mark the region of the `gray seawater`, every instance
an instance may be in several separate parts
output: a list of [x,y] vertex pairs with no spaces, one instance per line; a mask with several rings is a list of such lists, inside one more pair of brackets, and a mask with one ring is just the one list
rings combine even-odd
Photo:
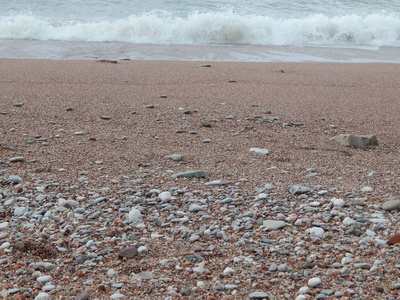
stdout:
[[344,0],[336,1],[318,0],[310,1],[300,0],[288,1],[268,0],[262,1],[240,0],[197,1],[191,0],[169,1],[95,0],[82,1],[74,0],[0,0],[0,57],[24,57],[66,59],[105,57],[115,58],[148,59],[215,60],[263,61],[382,61],[397,62],[400,58],[400,0]]

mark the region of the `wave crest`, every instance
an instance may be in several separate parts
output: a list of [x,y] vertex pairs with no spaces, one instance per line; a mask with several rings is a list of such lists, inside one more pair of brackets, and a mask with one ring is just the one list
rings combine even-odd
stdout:
[[127,42],[141,44],[206,44],[269,45],[362,45],[385,46],[400,46],[400,19],[397,15],[385,14],[371,14],[366,16],[352,15],[330,17],[320,14],[312,15],[305,18],[294,18],[280,19],[267,16],[243,15],[230,11],[214,13],[192,13],[187,18],[173,17],[166,12],[157,11],[141,15],[135,15],[114,21],[105,21],[89,22],[77,20],[54,20],[37,17],[33,15],[23,15],[0,17],[0,39],[25,39],[79,41],[112,42]]

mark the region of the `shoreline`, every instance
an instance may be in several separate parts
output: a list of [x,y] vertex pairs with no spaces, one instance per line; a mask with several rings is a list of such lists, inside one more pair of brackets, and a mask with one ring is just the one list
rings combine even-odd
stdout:
[[[34,299],[40,293],[47,293],[46,299],[107,299],[123,295],[127,298],[156,299],[191,297],[198,299],[257,299],[268,296],[272,299],[305,299],[322,295],[343,299],[368,297],[378,299],[385,295],[398,296],[398,246],[388,244],[389,239],[398,233],[399,207],[388,209],[389,204],[400,205],[398,188],[400,153],[399,115],[400,65],[383,63],[356,63],[224,62],[119,60],[115,63],[95,60],[48,60],[0,59],[0,86],[2,90],[0,105],[0,264],[8,273],[1,279],[2,295]],[[336,145],[330,138],[340,134],[377,135],[378,145],[361,149]],[[190,170],[205,171],[205,178],[176,178],[171,175]],[[297,193],[288,187],[299,184],[305,189]],[[254,152],[254,148],[268,149],[267,155]]]
[[364,45],[346,47],[337,45],[282,46],[244,45],[188,45],[136,44],[120,42],[96,42],[62,41],[18,40],[11,40],[3,39],[0,48],[1,58],[40,59],[65,60],[107,59],[116,60],[126,59],[137,60],[198,61],[252,62],[332,62],[355,63],[400,63],[397,47],[362,46]]

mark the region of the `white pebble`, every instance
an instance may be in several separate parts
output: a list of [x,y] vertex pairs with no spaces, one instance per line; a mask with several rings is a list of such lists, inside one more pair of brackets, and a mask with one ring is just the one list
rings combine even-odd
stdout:
[[0,224],[0,230],[7,228],[8,228],[9,224],[8,222],[3,222],[1,223]]
[[107,272],[108,277],[113,278],[117,276],[117,272],[113,269],[109,269]]
[[41,292],[33,299],[36,300],[48,300],[52,299],[50,297],[47,293]]
[[312,287],[316,287],[321,284],[322,284],[322,282],[320,278],[316,277],[312,278],[308,281],[308,286]]
[[253,152],[258,153],[256,154],[268,155],[269,153],[270,152],[266,149],[256,148],[251,148],[250,151]]
[[163,192],[158,195],[158,198],[163,202],[169,201],[171,198],[171,193],[167,191],[165,192]]
[[222,272],[226,275],[230,275],[235,273],[235,270],[229,267],[228,267]]
[[128,220],[131,222],[133,222],[141,220],[142,216],[141,212],[137,209],[133,208],[129,213],[128,216]]
[[354,224],[355,222],[355,220],[351,219],[353,218],[347,217],[343,220],[343,224],[347,226],[350,225]]
[[139,246],[141,247],[137,247],[139,248],[137,249],[139,254],[143,253],[147,253],[148,252],[148,248],[145,246]]
[[323,229],[319,227],[314,227],[310,229],[309,233],[312,235],[314,235],[318,237],[322,237],[323,233],[324,233],[324,229]]
[[0,248],[5,249],[10,248],[11,247],[11,243],[7,242],[4,242],[0,247]]
[[258,196],[259,201],[260,200],[269,198],[268,197],[268,194],[262,193],[261,192]]
[[364,187],[360,190],[364,192],[369,192],[373,191],[373,188],[369,187],[365,186],[367,187]]
[[301,294],[310,294],[310,290],[308,286],[304,286],[300,288],[298,292]]
[[331,203],[335,206],[340,207],[344,207],[345,205],[345,201],[342,199],[333,198],[331,201]]
[[50,276],[39,276],[36,280],[39,282],[49,282],[53,280],[54,279]]

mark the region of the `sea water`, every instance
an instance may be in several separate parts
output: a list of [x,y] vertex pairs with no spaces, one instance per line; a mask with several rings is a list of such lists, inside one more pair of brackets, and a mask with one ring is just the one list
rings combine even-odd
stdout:
[[400,0],[342,0],[338,1],[320,0],[307,1],[303,0],[284,1],[274,0],[255,1],[251,0],[206,0],[202,1],[188,0],[149,0],[145,1],[129,0],[0,0],[0,57],[67,59],[104,58],[198,60],[267,61],[379,61],[400,62]]

